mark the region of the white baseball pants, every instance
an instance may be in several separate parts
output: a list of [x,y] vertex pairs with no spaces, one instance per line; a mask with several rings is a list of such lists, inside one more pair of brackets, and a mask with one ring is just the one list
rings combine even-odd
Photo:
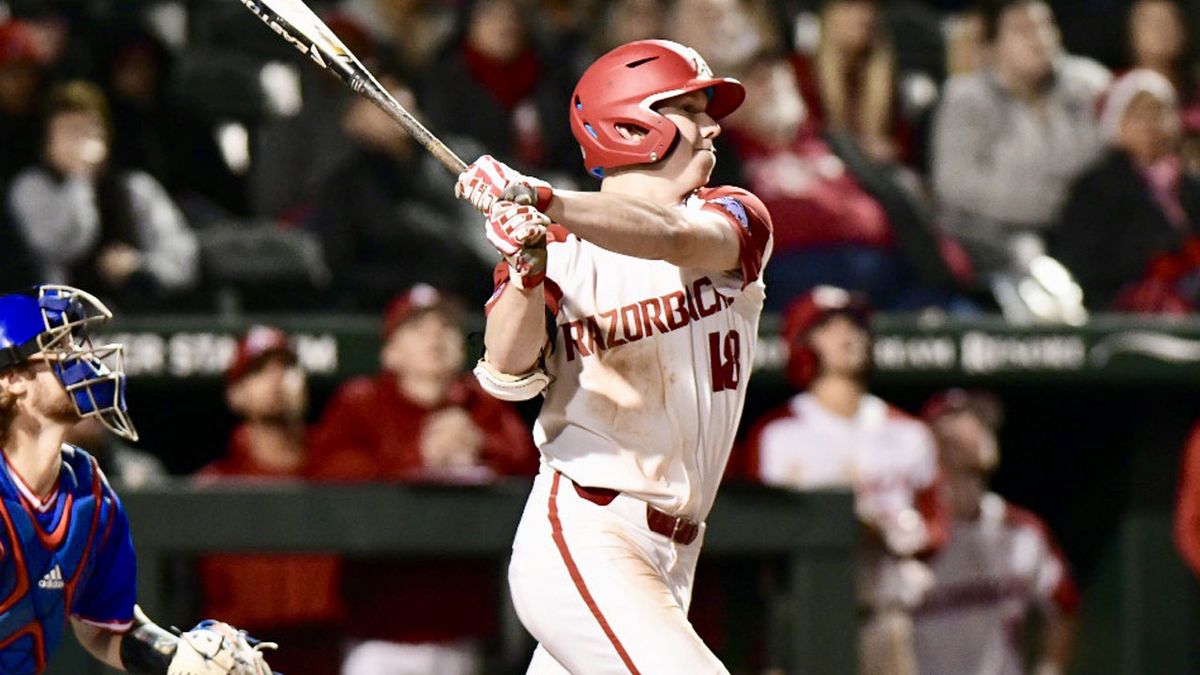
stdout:
[[621,494],[605,507],[587,500],[577,494],[570,479],[543,465],[534,485],[515,538],[508,578],[515,609],[525,628],[540,642],[527,672],[531,675],[705,675],[729,672],[701,640],[686,618],[703,531],[690,545],[677,544],[647,527],[645,502]]

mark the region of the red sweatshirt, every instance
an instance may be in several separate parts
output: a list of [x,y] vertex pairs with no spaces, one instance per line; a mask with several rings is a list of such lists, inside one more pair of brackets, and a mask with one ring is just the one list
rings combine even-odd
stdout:
[[[198,565],[203,588],[203,616],[217,618],[252,632],[317,624],[334,624],[341,620],[343,610],[340,595],[340,559],[326,555],[286,554],[223,554],[203,557]],[[269,480],[296,477],[300,472],[280,472],[261,466],[251,454],[246,427],[241,425],[231,435],[227,456],[205,467],[198,475],[206,482],[218,480],[223,477],[249,477]]]
[[[529,428],[511,406],[488,396],[468,374],[455,381],[443,403],[428,409],[404,397],[391,373],[349,381],[336,392],[314,434],[309,474],[314,480],[418,482],[427,479],[419,446],[423,421],[432,413],[455,407],[464,409],[484,435],[480,462],[499,475],[533,474],[538,461]],[[349,611],[349,628],[351,637],[409,643],[438,642],[487,637],[495,633],[500,566],[494,561],[440,560],[372,560],[346,561],[344,592]]]

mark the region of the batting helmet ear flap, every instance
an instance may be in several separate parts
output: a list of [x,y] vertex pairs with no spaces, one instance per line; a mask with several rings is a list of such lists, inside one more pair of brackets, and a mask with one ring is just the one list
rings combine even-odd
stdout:
[[820,361],[816,352],[807,342],[806,336],[801,344],[797,345],[789,344],[789,355],[785,370],[785,375],[789,383],[797,390],[805,390],[819,374],[820,366]]

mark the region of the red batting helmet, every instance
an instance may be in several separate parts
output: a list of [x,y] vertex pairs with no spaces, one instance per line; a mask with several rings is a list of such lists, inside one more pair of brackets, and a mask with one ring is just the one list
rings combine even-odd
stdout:
[[[595,177],[603,177],[605,170],[625,166],[657,162],[670,153],[679,131],[672,122],[651,108],[655,103],[688,92],[706,90],[709,96],[708,113],[713,119],[720,119],[740,106],[745,97],[744,87],[735,79],[715,78],[702,57],[693,49],[668,40],[640,40],[620,46],[603,55],[586,70],[576,86],[570,106],[570,122],[572,131],[583,151],[585,166]],[[616,129],[618,123],[631,125],[647,130],[641,139],[627,138]]]
[[799,390],[805,390],[820,371],[819,357],[807,339],[811,332],[831,317],[838,314],[846,314],[865,327],[869,322],[871,311],[869,300],[864,295],[829,286],[817,286],[791,304],[785,315],[782,330],[782,335],[788,347],[788,358],[785,373],[790,383]]

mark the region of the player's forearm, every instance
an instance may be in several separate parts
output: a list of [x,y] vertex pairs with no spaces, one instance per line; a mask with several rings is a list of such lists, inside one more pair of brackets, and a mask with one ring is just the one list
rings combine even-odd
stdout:
[[644,259],[664,260],[680,266],[722,270],[733,269],[738,266],[738,245],[732,229],[723,223],[713,221],[711,214],[700,215],[677,208],[659,205],[636,197],[595,192],[563,191],[556,191],[546,212],[550,218],[581,238],[608,250]]
[[519,375],[529,372],[537,363],[546,340],[544,291],[542,286],[528,290],[520,289],[509,283],[494,304],[488,314],[485,332],[486,359],[494,367],[504,374]]
[[74,632],[81,645],[96,659],[113,668],[138,675],[165,675],[177,648],[178,638],[147,620],[139,613],[132,628],[125,632],[119,633],[73,619]]

